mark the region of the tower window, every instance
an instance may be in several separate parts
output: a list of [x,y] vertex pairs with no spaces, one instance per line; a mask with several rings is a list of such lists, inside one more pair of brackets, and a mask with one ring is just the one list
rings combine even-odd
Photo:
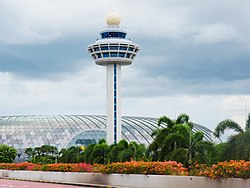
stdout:
[[125,50],[126,52],[127,48],[128,47],[121,46],[120,45],[119,50]]
[[110,56],[113,57],[117,57],[118,53],[117,55],[117,52],[111,52]]
[[125,53],[119,53],[119,55],[117,56],[121,57],[125,57]]
[[110,50],[118,50],[118,46],[110,46]]
[[126,56],[126,58],[130,58],[131,54],[128,53]]
[[100,48],[102,49],[100,50],[108,50],[108,46],[104,46]]
[[102,39],[107,38],[125,38],[126,37],[126,33],[122,32],[103,32],[105,33],[101,33],[101,37]]
[[103,56],[104,58],[109,57],[109,53],[103,53]]
[[128,50],[131,51],[133,51],[135,49],[131,47],[130,46]]

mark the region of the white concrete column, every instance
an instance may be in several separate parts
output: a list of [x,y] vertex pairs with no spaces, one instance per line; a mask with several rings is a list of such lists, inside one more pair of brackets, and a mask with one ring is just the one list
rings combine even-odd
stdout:
[[107,64],[106,73],[106,92],[107,118],[106,139],[108,144],[118,143],[121,139],[121,65],[119,64]]

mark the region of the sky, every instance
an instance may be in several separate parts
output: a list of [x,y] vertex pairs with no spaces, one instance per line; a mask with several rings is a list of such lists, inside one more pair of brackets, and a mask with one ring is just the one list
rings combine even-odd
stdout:
[[181,113],[189,114],[191,121],[205,126],[213,130],[220,121],[227,119],[233,119],[244,127],[247,114],[250,108],[250,27],[249,14],[250,0],[237,1],[231,0],[207,0],[203,1],[193,0],[140,0],[136,1],[128,0],[88,0],[0,0],[0,115],[75,114],[93,114],[102,115],[106,114],[106,72],[105,67],[96,65],[87,52],[87,46],[99,39],[99,31],[106,27],[106,15],[111,11],[117,11],[121,17],[121,26],[125,26],[132,41],[140,46],[140,50],[132,65],[122,67],[122,114],[128,116],[154,117],[158,118],[164,115],[174,119]]

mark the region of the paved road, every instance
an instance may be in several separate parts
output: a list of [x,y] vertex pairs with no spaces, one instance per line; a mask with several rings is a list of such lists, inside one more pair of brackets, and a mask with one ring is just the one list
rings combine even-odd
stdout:
[[45,183],[36,182],[22,181],[14,180],[0,179],[0,188],[83,188],[83,186],[79,186],[65,185],[61,184]]

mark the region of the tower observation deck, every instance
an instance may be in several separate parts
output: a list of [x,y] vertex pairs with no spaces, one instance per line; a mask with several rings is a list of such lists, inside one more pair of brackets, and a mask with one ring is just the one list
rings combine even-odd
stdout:
[[136,55],[139,50],[139,46],[135,44],[130,40],[126,38],[127,34],[127,30],[119,26],[121,21],[120,16],[117,12],[110,12],[107,16],[106,22],[108,26],[100,31],[101,38],[94,43],[88,46],[88,51],[95,62],[98,65],[106,66],[106,94],[107,116],[107,130],[106,128],[107,136],[107,144],[118,143],[121,138],[121,66],[130,65],[134,59]]

